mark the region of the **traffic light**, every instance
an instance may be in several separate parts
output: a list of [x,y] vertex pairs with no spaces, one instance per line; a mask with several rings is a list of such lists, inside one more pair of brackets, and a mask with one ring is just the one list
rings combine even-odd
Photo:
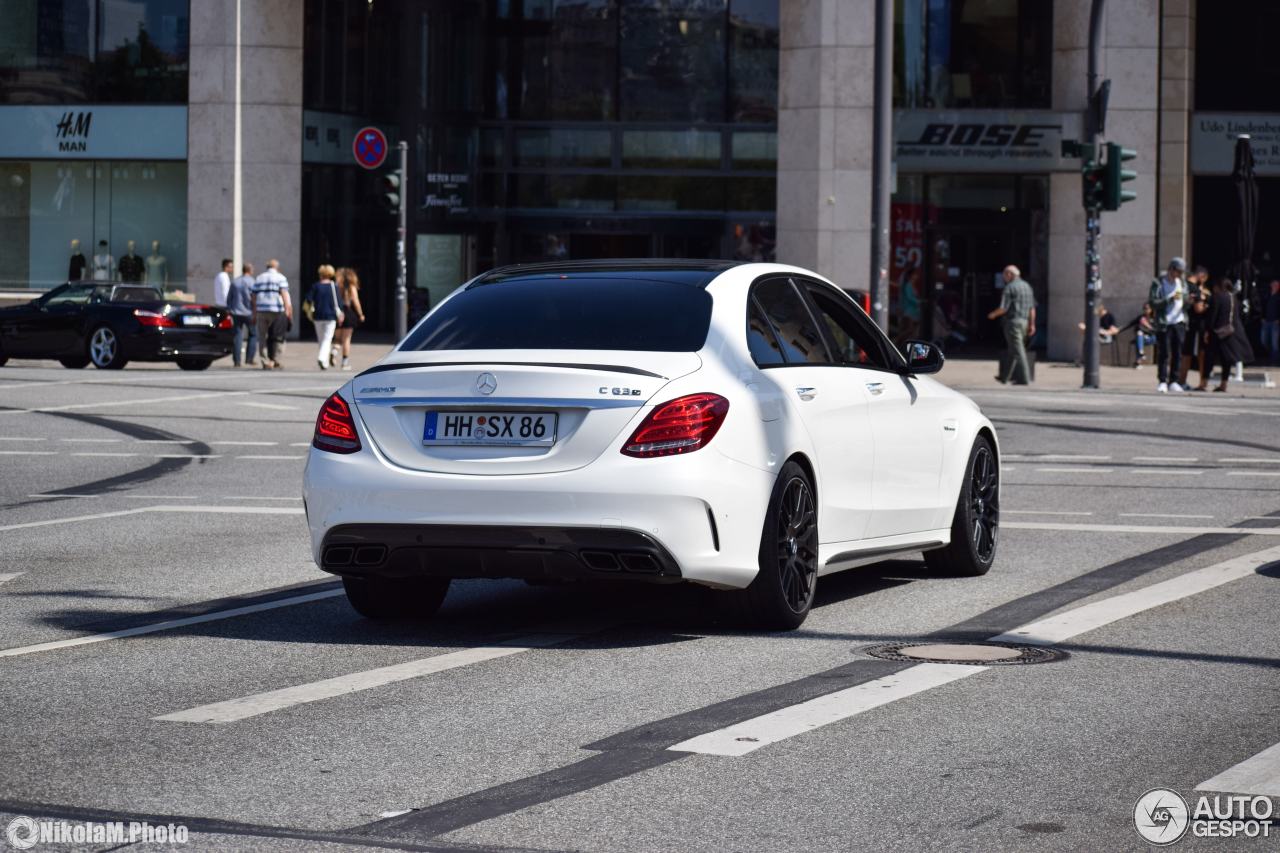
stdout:
[[380,197],[381,203],[385,210],[394,213],[399,211],[401,200],[401,180],[398,172],[390,171],[381,175],[381,192]]
[[1105,198],[1104,192],[1105,186],[1105,166],[1096,159],[1096,150],[1094,145],[1085,144],[1079,146],[1082,163],[1082,196],[1083,206],[1088,210],[1096,210],[1103,207]]
[[1103,209],[1110,211],[1117,211],[1123,203],[1136,199],[1136,192],[1122,189],[1123,183],[1137,179],[1137,173],[1121,167],[1124,162],[1136,158],[1138,152],[1123,147],[1116,143],[1107,143],[1103,200]]

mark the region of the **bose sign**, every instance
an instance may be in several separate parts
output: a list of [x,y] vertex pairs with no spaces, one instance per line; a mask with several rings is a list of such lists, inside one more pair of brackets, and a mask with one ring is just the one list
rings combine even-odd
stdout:
[[895,113],[894,126],[897,168],[899,172],[1076,172],[1079,167],[1078,162],[1061,159],[1060,141],[1079,135],[1079,114],[1041,111],[990,111],[980,110],[946,111],[905,110]]

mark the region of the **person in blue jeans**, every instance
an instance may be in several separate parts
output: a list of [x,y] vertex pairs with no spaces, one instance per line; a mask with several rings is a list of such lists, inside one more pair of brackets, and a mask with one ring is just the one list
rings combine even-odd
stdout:
[[1270,284],[1270,293],[1265,304],[1263,317],[1262,332],[1262,345],[1269,352],[1270,364],[1280,366],[1280,280],[1272,280]]
[[251,366],[255,363],[257,356],[257,334],[253,319],[252,290],[254,281],[252,264],[245,263],[242,269],[243,275],[232,281],[227,294],[227,310],[232,316],[234,326],[233,361],[234,367],[240,367],[242,363]]

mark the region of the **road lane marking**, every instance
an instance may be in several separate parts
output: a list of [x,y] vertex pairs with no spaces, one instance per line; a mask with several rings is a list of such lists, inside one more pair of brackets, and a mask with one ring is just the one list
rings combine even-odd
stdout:
[[1196,790],[1224,791],[1232,793],[1280,797],[1280,744],[1276,744],[1196,786]]
[[71,456],[82,457],[135,457],[139,455],[138,453],[126,452],[75,452],[70,454]]
[[152,458],[171,459],[211,459],[222,458],[220,454],[152,454]]
[[118,496],[122,498],[134,500],[192,500],[199,499],[201,496],[191,495],[158,495],[148,494],[140,495],[124,494]]
[[25,573],[22,572],[18,572],[14,573],[10,573],[0,574],[0,585],[19,577]]
[[1280,477],[1280,471],[1228,471],[1227,476],[1244,476],[1267,477]]
[[195,440],[191,439],[136,439],[134,443],[145,444],[179,444],[186,445],[199,443]]
[[1134,468],[1126,473],[1146,475],[1196,475],[1205,473],[1205,469],[1171,468]]
[[303,508],[271,506],[208,506],[176,505],[174,506],[155,506],[77,516],[65,517],[0,526],[0,532],[23,529],[88,521],[146,513],[184,512],[214,514],[277,514],[300,515],[304,513]]
[[307,447],[311,445],[311,442],[296,442],[291,444],[288,446],[295,447]]
[[48,440],[44,437],[32,437],[10,436],[0,436],[0,441],[31,442],[43,441]]
[[[204,399],[214,399],[241,396],[269,396],[288,392],[315,391],[331,393],[334,388],[330,385],[310,385],[306,386],[291,386],[262,390],[219,391],[138,399],[116,400],[27,408],[0,409],[0,415],[35,413],[140,405],[154,403],[177,402]],[[296,407],[285,407],[292,409]]]
[[293,411],[298,410],[296,406],[246,401],[238,401],[238,404],[244,406],[272,410],[289,411]]
[[299,496],[257,496],[235,495],[225,495],[221,499],[230,500],[261,500],[284,501],[300,501],[303,499]]
[[1177,514],[1143,513],[1119,513],[1118,517],[1149,518],[1178,519],[1214,519],[1213,515]]
[[1092,516],[1093,512],[1083,511],[1049,511],[1027,510],[1003,510],[1001,514],[1006,515],[1018,514],[1027,515],[1066,516]]
[[117,639],[143,635],[250,614],[327,599],[345,594],[342,588],[313,593],[189,617],[183,617],[131,628],[20,647],[0,650],[0,658],[12,657],[41,652],[87,645]]
[[27,497],[32,498],[95,498],[102,497],[105,493],[38,493],[36,494],[28,494]]
[[1226,464],[1265,463],[1263,464],[1280,464],[1280,457],[1272,458],[1257,458],[1233,457],[1231,458],[1223,458],[1218,460],[1219,463]]
[[1037,472],[1060,473],[1089,473],[1093,474],[1108,473],[1112,473],[1114,469],[1106,468],[1070,467],[1040,467],[1033,470]]
[[155,717],[157,721],[197,723],[228,723],[295,706],[366,690],[397,682],[497,659],[559,644],[581,636],[577,634],[543,634],[518,638],[502,644],[477,647],[364,671],[206,705]]
[[1135,456],[1130,460],[1134,462],[1155,463],[1194,463],[1200,460],[1196,457],[1178,457],[1156,456]]
[[1068,454],[1040,454],[1030,458],[1030,461],[1108,461],[1113,458],[1109,455],[1090,455]]
[[248,460],[294,460],[307,458],[303,455],[241,455],[233,458]]
[[1246,535],[1280,535],[1280,528],[1195,527],[1189,526],[1124,525],[1042,522],[1007,522],[1000,525],[1005,528],[1050,531],[1077,532],[1150,533],[1197,535],[1213,534]]
[[214,445],[241,446],[275,446],[279,442],[269,441],[211,441],[207,444]]
[[123,439],[115,438],[63,438],[59,441],[71,443],[119,443]]
[[1057,422],[1067,421],[1074,422],[1103,422],[1114,423],[1118,422],[1131,423],[1160,423],[1160,418],[1136,418],[1120,416],[1080,415],[1071,414],[1051,415],[1030,415],[1017,413],[1005,415],[987,413],[992,420],[1003,421],[1015,420]]
[[56,455],[57,451],[26,451],[4,450],[0,450],[0,455],[20,455],[39,456]]
[[[990,667],[926,663],[695,737],[670,746],[667,750],[726,756],[742,756],[773,743],[828,725],[909,696],[977,674]],[[1280,546],[1235,558],[1152,585],[1075,608],[989,638],[989,642],[1043,645],[1058,643],[1134,615],[1203,592],[1255,573],[1259,567],[1280,559]]]

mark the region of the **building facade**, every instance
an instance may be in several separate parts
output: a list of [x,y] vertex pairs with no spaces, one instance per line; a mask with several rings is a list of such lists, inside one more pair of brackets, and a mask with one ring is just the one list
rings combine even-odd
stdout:
[[[357,166],[351,151],[356,130],[369,124],[410,145],[408,252],[412,310],[418,314],[467,276],[497,264],[565,257],[652,256],[772,258],[815,268],[854,291],[869,282],[874,0],[9,0],[0,53],[0,290],[44,289],[76,275],[151,280],[207,299],[222,257],[258,264],[276,257],[298,292],[321,262],[355,266],[364,281],[366,311],[374,327],[392,328],[395,236],[377,171]],[[1090,0],[897,0],[894,32],[895,164],[892,201],[891,334],[939,339],[952,353],[988,353],[999,338],[985,315],[999,300],[999,271],[1010,262],[1021,267],[1041,302],[1039,346],[1058,359],[1077,355],[1083,299],[1084,228],[1078,163],[1060,157],[1060,141],[1081,134]],[[1280,10],[1266,0],[1220,0],[1212,17],[1197,16],[1197,0],[1110,0],[1105,27],[1104,76],[1112,81],[1106,137],[1138,150],[1138,200],[1103,218],[1103,298],[1123,324],[1139,311],[1151,276],[1174,254],[1222,272],[1233,257],[1231,151],[1236,133],[1251,132],[1263,184],[1256,263],[1270,274],[1280,192],[1280,70],[1264,40]]]

